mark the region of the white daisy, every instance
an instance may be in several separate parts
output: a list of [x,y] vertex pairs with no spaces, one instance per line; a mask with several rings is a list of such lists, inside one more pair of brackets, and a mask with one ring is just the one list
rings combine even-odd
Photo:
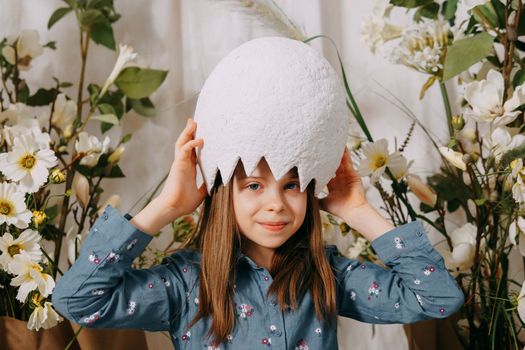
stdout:
[[43,306],[37,305],[30,316],[27,325],[27,329],[38,331],[40,328],[47,329],[51,328],[55,326],[64,319],[53,309],[51,302],[46,301]]
[[90,135],[86,132],[80,132],[78,139],[75,143],[75,148],[78,153],[83,153],[86,155],[81,159],[80,164],[92,167],[96,165],[101,155],[107,152],[109,145],[110,140],[107,135],[102,143],[101,143],[96,136]]
[[30,258],[33,262],[39,262],[42,256],[39,243],[41,237],[38,231],[27,229],[22,232],[18,238],[14,239],[12,235],[7,231],[0,239],[0,252],[2,253],[0,256],[0,267],[9,272],[14,273],[8,270],[9,263],[13,260],[14,256],[23,252],[27,253]]
[[43,272],[42,266],[32,261],[30,256],[26,252],[22,252],[14,256],[8,267],[16,277],[12,279],[10,285],[12,286],[19,287],[16,299],[23,303],[24,303],[29,293],[38,288],[40,294],[45,297],[50,295],[55,286],[55,282],[51,276]]
[[51,149],[39,149],[34,140],[28,135],[22,135],[16,138],[11,152],[0,154],[0,171],[9,179],[13,181],[19,181],[20,188],[28,193],[32,193],[38,191],[39,187],[47,182],[49,173],[48,169],[51,168],[57,164],[57,158]]
[[358,167],[357,171],[360,176],[364,176],[371,175],[371,182],[374,183],[378,181],[380,176],[385,172],[386,167],[393,169],[395,173],[397,169],[402,169],[405,164],[406,166],[406,160],[398,151],[390,154],[388,152],[388,141],[385,139],[381,139],[375,142],[370,143],[362,147],[364,154],[366,158],[362,160]]
[[25,193],[20,190],[16,184],[0,182],[0,224],[7,223],[7,225],[13,225],[19,228],[27,228],[33,214],[27,209],[25,202]]

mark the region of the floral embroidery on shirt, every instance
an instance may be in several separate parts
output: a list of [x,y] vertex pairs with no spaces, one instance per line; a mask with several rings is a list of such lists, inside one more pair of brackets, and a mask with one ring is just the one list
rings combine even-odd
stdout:
[[164,277],[161,277],[162,282],[164,283],[166,287],[169,287],[170,286],[170,282]]
[[322,332],[321,328],[317,328],[316,327],[315,332],[318,336],[321,336]]
[[397,301],[394,305],[395,310],[396,309],[399,309],[400,305],[399,301],[398,303]]
[[372,296],[376,295],[374,296],[378,297],[379,293],[382,290],[379,288],[379,284],[375,281],[373,281],[370,286],[368,290],[369,295],[368,300],[371,300],[371,296]]
[[181,336],[181,340],[183,341],[187,341],[190,340],[191,336],[191,332],[189,331],[186,332],[186,333]]
[[88,258],[90,262],[94,263],[98,265],[100,263],[100,259],[99,259],[98,255],[96,255],[93,251],[89,256]]
[[350,293],[350,299],[354,301],[356,300],[356,292],[353,290],[351,290]]
[[154,287],[154,283],[153,282],[149,282],[147,285],[148,288],[152,289]]
[[127,250],[130,251],[135,246],[138,241],[137,239],[133,239],[126,247]]
[[199,303],[199,298],[196,297],[194,300],[194,302],[197,306]]
[[296,344],[295,349],[296,350],[309,350],[309,348],[307,342],[303,339],[302,339]]
[[93,323],[95,321],[100,319],[100,314],[98,310],[97,312],[96,312],[92,314],[88,317],[86,317],[83,319],[84,323],[89,324]]
[[92,290],[92,295],[100,295],[104,294],[105,290],[101,288],[96,288]]
[[361,264],[359,267],[362,269],[366,269],[366,265],[365,264]]
[[185,273],[188,272],[188,268],[185,267],[181,270]]
[[253,308],[251,305],[245,304],[244,303],[237,307],[239,308],[240,312],[239,316],[243,318],[243,319],[247,319],[248,316],[252,316],[253,312]]
[[414,282],[416,285],[419,285],[421,281],[419,279],[415,279]]
[[136,307],[136,302],[134,301],[129,301],[127,310],[126,311],[128,315],[131,315],[135,313]]
[[207,350],[220,350],[220,346],[209,345],[206,344],[205,346]]
[[398,249],[403,249],[405,246],[404,242],[402,241],[400,237],[395,237],[394,239],[395,247]]
[[107,259],[108,263],[113,263],[119,260],[120,255],[112,251],[108,254],[108,255]]
[[233,335],[231,334],[230,333],[227,337],[227,341],[230,343],[231,343],[233,339]]
[[442,307],[440,307],[439,310],[440,314],[443,315],[444,315],[445,311],[446,310]]
[[261,340],[261,344],[266,345],[269,347],[271,346],[271,338],[264,338]]
[[435,267],[431,265],[427,266],[426,266],[424,270],[423,269],[424,274],[428,276],[429,275],[433,272],[435,271]]

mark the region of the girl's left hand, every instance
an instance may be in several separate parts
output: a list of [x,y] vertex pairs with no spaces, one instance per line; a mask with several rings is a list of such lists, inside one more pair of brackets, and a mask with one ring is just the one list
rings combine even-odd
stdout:
[[324,198],[319,200],[320,208],[323,210],[342,218],[349,214],[354,209],[362,207],[369,204],[366,198],[364,189],[361,178],[357,173],[353,166],[351,158],[347,147],[345,145],[345,150],[340,164],[336,172],[336,176],[330,180],[327,186],[330,193]]

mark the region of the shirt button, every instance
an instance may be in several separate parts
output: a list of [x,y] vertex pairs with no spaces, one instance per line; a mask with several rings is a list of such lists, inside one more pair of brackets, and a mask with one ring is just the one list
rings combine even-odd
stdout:
[[107,212],[104,212],[103,215],[103,219],[106,220],[107,220],[108,216]]

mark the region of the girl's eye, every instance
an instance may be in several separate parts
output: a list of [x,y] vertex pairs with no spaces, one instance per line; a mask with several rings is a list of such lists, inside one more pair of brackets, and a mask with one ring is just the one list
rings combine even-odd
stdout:
[[252,187],[250,186],[258,186],[260,185],[256,183],[252,183],[247,186],[249,189],[255,190],[257,190]]
[[289,185],[296,186],[297,190],[298,189],[300,188],[298,183],[290,183],[286,185]]

